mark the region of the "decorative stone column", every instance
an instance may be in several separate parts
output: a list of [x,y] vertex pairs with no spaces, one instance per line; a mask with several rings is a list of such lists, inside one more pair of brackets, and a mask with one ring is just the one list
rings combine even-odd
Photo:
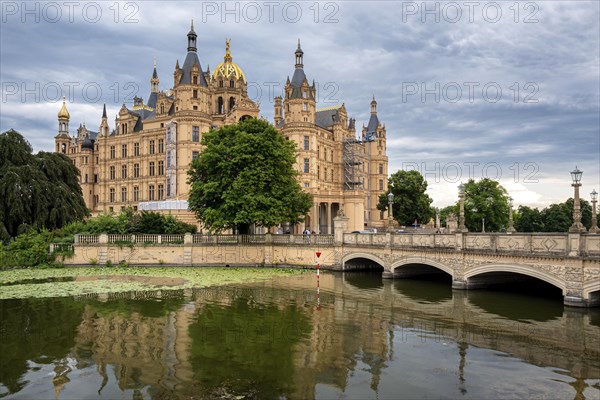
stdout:
[[344,233],[348,232],[348,224],[349,218],[345,216],[342,209],[340,208],[337,215],[333,220],[334,224],[334,244],[337,246],[343,246],[343,241]]
[[459,186],[459,226],[458,228],[459,232],[468,232],[468,230],[465,225],[465,214],[464,210],[465,192],[465,188],[464,184],[461,183]]
[[572,186],[574,187],[574,192],[573,215],[573,223],[568,232],[586,232],[586,229],[581,222],[581,216],[582,218],[580,207],[579,188],[581,185],[581,180],[582,172],[576,167],[574,171],[571,171],[572,180],[573,180]]
[[596,233],[600,232],[600,230],[597,225],[597,207],[596,209],[598,198],[598,194],[595,189],[591,192],[592,214],[592,219],[591,226],[589,232],[592,233]]
[[513,224],[513,198],[511,197],[509,197],[509,225],[507,231],[507,233],[511,233],[516,232],[516,231]]

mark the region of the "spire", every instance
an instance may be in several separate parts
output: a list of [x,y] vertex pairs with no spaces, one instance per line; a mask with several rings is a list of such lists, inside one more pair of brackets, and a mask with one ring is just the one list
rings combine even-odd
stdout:
[[377,110],[376,109],[377,103],[375,99],[374,94],[372,100],[370,104],[371,104],[371,114],[377,114]]
[[191,28],[187,35],[188,37],[188,52],[195,52],[197,51],[196,44],[196,40],[197,36],[194,30],[193,20],[192,18],[191,24]]
[[298,68],[303,68],[303,52],[300,45],[300,39],[298,39],[298,47],[295,53],[296,58],[296,62],[295,66],[298,70]]
[[58,118],[60,119],[64,119],[68,120],[70,119],[70,115],[66,107],[66,99],[63,95],[63,103],[61,108],[58,114]]
[[103,109],[102,119],[107,119],[106,106],[105,102],[104,104]]
[[224,57],[224,62],[232,62],[232,57],[230,51],[230,43],[231,39],[226,39],[226,51]]
[[159,80],[156,67],[156,58],[154,61],[154,67],[152,77],[150,80],[151,86],[151,93],[158,93],[159,91]]

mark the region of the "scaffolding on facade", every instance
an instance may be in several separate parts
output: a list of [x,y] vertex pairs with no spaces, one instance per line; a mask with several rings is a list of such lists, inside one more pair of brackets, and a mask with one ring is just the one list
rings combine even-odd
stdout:
[[363,186],[364,178],[364,172],[365,158],[362,152],[362,141],[355,138],[343,138],[343,153],[344,175],[344,190],[355,190],[360,188]]

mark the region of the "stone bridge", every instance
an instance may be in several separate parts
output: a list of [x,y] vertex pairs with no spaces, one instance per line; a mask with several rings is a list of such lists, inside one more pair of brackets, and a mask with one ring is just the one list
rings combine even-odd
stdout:
[[583,307],[600,305],[600,235],[572,233],[527,234],[523,233],[463,233],[445,234],[405,233],[361,234],[345,233],[346,217],[335,217],[335,235],[212,235],[78,235],[73,246],[74,255],[64,260],[67,265],[97,265],[110,264],[188,266],[287,266],[316,267],[316,251],[321,252],[320,263],[323,268],[338,270],[381,269],[384,278],[404,278],[422,274],[443,272],[450,275],[454,289],[475,289],[495,284],[530,278],[542,280],[560,289],[566,305]]

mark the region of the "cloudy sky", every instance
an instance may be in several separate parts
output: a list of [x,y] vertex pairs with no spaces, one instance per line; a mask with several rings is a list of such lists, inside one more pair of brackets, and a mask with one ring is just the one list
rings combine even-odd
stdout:
[[359,125],[368,122],[370,100],[374,94],[378,102],[378,115],[387,128],[390,171],[417,169],[427,178],[435,206],[445,206],[455,201],[459,182],[488,176],[501,181],[517,203],[540,207],[572,196],[569,173],[576,165],[584,171],[582,197],[589,199],[592,189],[600,190],[600,6],[598,1],[423,2],[397,1],[370,2],[364,1],[153,2],[6,2],[1,3],[0,48],[0,77],[2,85],[0,132],[13,128],[24,134],[36,150],[52,150],[62,96],[68,96],[72,134],[80,123],[97,130],[104,102],[111,121],[124,100],[129,106],[134,95],[148,98],[153,63],[156,58],[161,90],[171,88],[175,61],[185,59],[190,19],[194,19],[202,68],[214,67],[223,59],[225,38],[230,38],[234,61],[243,69],[249,82],[249,96],[260,103],[261,113],[272,121],[274,94],[279,95],[287,77],[292,75],[298,37],[302,42],[306,75],[318,85],[318,108],[343,103]]

